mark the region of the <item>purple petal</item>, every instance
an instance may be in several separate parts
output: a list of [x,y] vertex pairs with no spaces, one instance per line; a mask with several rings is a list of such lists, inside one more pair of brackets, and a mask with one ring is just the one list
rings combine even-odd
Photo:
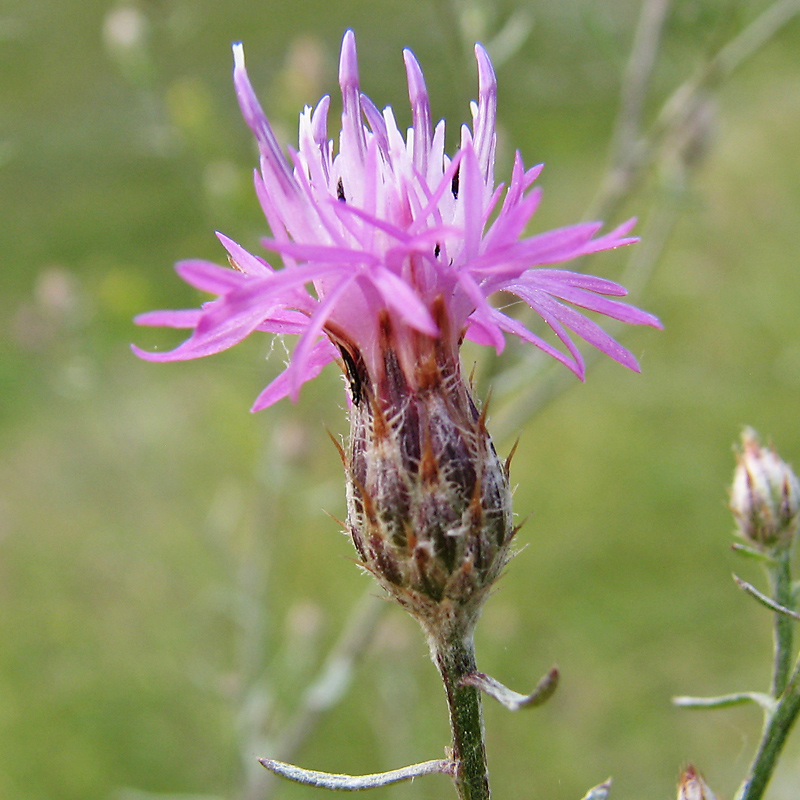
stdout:
[[[337,357],[336,350],[327,338],[323,338],[314,345],[307,359],[304,373],[302,377],[302,383],[317,377],[325,366]],[[290,394],[290,381],[287,369],[282,372],[259,394],[251,408],[251,412],[258,412]]]
[[301,334],[306,330],[308,323],[309,315],[301,312],[290,309],[282,309],[274,312],[266,319],[259,324],[256,330],[269,333],[278,334]]
[[547,263],[553,263],[568,260],[582,254],[585,246],[600,228],[602,223],[588,222],[549,231],[519,242],[517,249],[523,259],[528,260],[530,266]]
[[610,249],[637,241],[635,238],[618,238],[615,234],[625,226],[597,239],[591,239],[602,223],[584,223],[553,230],[504,247],[499,245],[486,252],[468,266],[471,272],[495,277],[490,291],[494,291],[499,287],[498,279],[510,279],[518,276],[526,269],[540,265],[566,261],[601,250]]
[[488,303],[481,288],[468,273],[463,272],[458,274],[458,283],[473,305],[473,309],[468,318],[483,324],[485,333],[491,336],[491,343],[499,354],[505,348],[505,340],[496,325],[490,324],[486,321],[493,318],[495,309]]
[[211,294],[221,295],[239,288],[249,280],[244,274],[229,268],[222,267],[214,263],[202,260],[188,260],[179,262],[175,266],[175,270],[184,281],[195,288]]
[[419,232],[428,224],[428,220],[432,217],[437,221],[442,221],[438,206],[445,192],[451,191],[454,177],[459,171],[464,155],[464,151],[460,150],[447,167],[441,179],[432,193],[427,205],[420,213],[409,228],[410,232]]
[[273,273],[275,271],[262,260],[251,254],[238,244],[220,232],[216,232],[217,237],[229,254],[235,266],[242,272],[250,276],[259,277],[264,277]]
[[352,30],[347,30],[343,39],[340,58],[339,75],[339,82],[343,99],[342,124],[342,138],[341,147],[354,146],[359,163],[363,163],[366,151],[366,142],[361,117],[360,94],[358,69],[355,37]]
[[474,143],[478,161],[484,181],[492,181],[492,168],[494,161],[497,94],[497,83],[495,73],[487,52],[480,44],[475,44],[475,54],[478,66],[479,84],[479,94],[478,113],[475,125]]
[[187,309],[183,310],[163,310],[147,312],[134,317],[134,321],[137,325],[159,327],[169,327],[179,329],[186,329],[195,328],[203,312],[201,309]]
[[576,374],[580,380],[584,380],[585,374],[585,368],[583,358],[568,335],[556,321],[557,334],[568,348],[573,358],[566,355],[540,337],[535,334],[517,320],[493,308],[493,317],[500,328],[519,337],[524,341],[529,342],[567,367]]
[[254,133],[260,149],[268,164],[271,171],[278,180],[286,193],[290,193],[296,189],[293,177],[276,138],[252,88],[246,71],[243,47],[241,43],[237,43],[233,45],[234,65],[234,84],[241,111],[246,122]]
[[[497,324],[489,318],[485,318],[479,315],[473,313],[467,320],[467,326],[465,334],[465,338],[482,346],[493,346],[499,354],[504,349],[505,341],[502,332]],[[498,342],[502,343],[498,350]]]
[[540,281],[551,281],[555,284],[572,286],[605,295],[616,296],[625,296],[629,293],[624,286],[609,280],[586,274],[565,270],[538,268],[525,273],[519,280],[524,282],[529,276],[538,283]]
[[410,241],[411,237],[407,231],[362,209],[352,205],[335,201],[331,201],[331,206],[335,214],[340,218],[350,216],[354,216],[367,223],[375,229],[383,232],[399,241],[404,242]]
[[[542,163],[536,165],[525,172],[523,186],[525,191],[527,190],[541,173],[544,168],[544,164]],[[520,158],[520,162],[521,160],[518,150],[516,156]]]
[[[273,195],[267,188],[263,175],[254,169],[254,185],[257,197],[270,229],[276,239],[283,240],[288,238],[286,227],[276,199]],[[266,164],[262,161],[262,170],[266,172]]]
[[241,288],[230,292],[216,301],[205,306],[192,336],[172,351],[161,353],[144,353],[136,348],[137,355],[152,361],[186,360],[214,354],[231,347],[244,339],[277,310],[286,305],[286,296],[293,300],[295,296],[294,290],[331,272],[330,268],[319,268],[293,271],[282,271],[264,279],[251,279]]
[[626,237],[626,234],[630,232],[637,223],[637,217],[632,217],[608,233],[598,238],[593,241],[593,248],[590,252],[597,252],[601,250],[612,249],[624,245],[637,242],[639,241],[638,237]]
[[538,281],[534,279],[525,285],[535,286],[552,295],[586,309],[593,311],[629,324],[647,325],[661,329],[663,327],[657,317],[628,304],[604,298],[570,286],[560,285],[552,281]]
[[330,103],[330,95],[324,95],[317,104],[312,115],[312,132],[313,138],[322,153],[324,153],[328,143],[327,126],[327,119]]
[[405,49],[403,55],[406,69],[409,95],[412,111],[413,141],[413,155],[414,165],[421,175],[426,175],[432,136],[431,112],[428,94],[421,69],[411,50]]
[[362,265],[367,266],[376,266],[380,264],[380,259],[376,254],[360,250],[312,244],[301,244],[287,241],[283,242],[265,238],[260,241],[266,249],[290,256],[300,261],[328,264],[331,269]]
[[401,278],[382,267],[377,269],[370,279],[388,307],[395,311],[407,324],[423,333],[433,337],[439,335],[439,330],[429,311],[413,287]]
[[288,369],[289,375],[290,396],[293,401],[297,400],[302,383],[308,379],[306,376],[316,340],[322,332],[332,313],[338,301],[355,280],[355,276],[341,282],[326,294],[309,320],[307,328],[301,337],[292,354],[291,362]]
[[478,160],[472,147],[462,148],[464,152],[459,175],[459,199],[464,205],[464,253],[467,260],[477,256],[483,231],[483,194],[485,186],[480,170]]
[[505,246],[510,243],[516,242],[537,209],[542,197],[542,192],[541,188],[536,188],[518,202],[512,204],[504,203],[503,208],[484,239],[483,252],[491,252],[492,248]]
[[545,293],[519,286],[514,289],[508,289],[531,305],[555,331],[554,320],[561,322],[590,344],[613,359],[634,371],[639,372],[639,367],[635,357],[594,322],[573,309],[558,302]]
[[385,121],[380,111],[370,98],[363,94],[360,97],[363,112],[375,137],[376,142],[382,155],[388,159],[389,147],[388,134]]

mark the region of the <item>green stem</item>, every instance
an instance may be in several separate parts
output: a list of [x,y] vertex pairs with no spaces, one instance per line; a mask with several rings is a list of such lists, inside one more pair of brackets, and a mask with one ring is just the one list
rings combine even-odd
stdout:
[[432,655],[443,681],[448,703],[452,736],[452,758],[456,765],[454,783],[460,800],[490,800],[490,796],[480,693],[476,687],[460,685],[462,678],[477,671],[472,636],[467,637],[456,636],[452,640],[432,642]]
[[[776,703],[774,710],[766,716],[760,744],[748,774],[737,795],[737,800],[759,800],[763,796],[786,740],[800,712],[800,657],[792,669],[793,627],[795,621],[784,613],[775,612],[774,617],[774,658],[772,696]],[[791,553],[788,549],[775,555],[775,561],[767,569],[770,585],[770,595],[777,604],[793,610],[793,591],[791,575]]]
[[[788,682],[791,667],[794,621],[785,614],[775,612],[774,617],[774,662],[772,692],[773,697],[777,700],[783,693]],[[778,556],[774,565],[768,568],[771,597],[777,604],[792,609],[792,582],[791,578],[790,551],[785,551]]]
[[737,800],[761,800],[789,733],[800,712],[800,660],[798,660],[793,673],[774,712],[768,716],[765,723],[761,742],[750,771],[737,796]]

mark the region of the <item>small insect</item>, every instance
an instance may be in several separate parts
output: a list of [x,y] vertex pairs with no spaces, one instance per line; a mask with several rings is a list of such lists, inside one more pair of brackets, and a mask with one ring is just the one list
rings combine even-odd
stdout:
[[362,398],[362,383],[358,373],[358,369],[355,360],[345,348],[340,346],[339,348],[345,367],[346,375],[349,383],[351,398],[354,405],[358,406]]

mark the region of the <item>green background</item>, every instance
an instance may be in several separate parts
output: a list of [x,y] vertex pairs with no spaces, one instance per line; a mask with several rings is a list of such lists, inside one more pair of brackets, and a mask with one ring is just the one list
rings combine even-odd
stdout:
[[[224,259],[215,228],[254,250],[266,229],[249,181],[256,154],[232,91],[230,43],[244,39],[251,78],[282,140],[293,141],[299,108],[336,89],[337,50],[345,27],[357,31],[363,90],[410,122],[400,48],[411,46],[426,72],[435,118],[448,118],[450,152],[476,87],[468,40],[491,35],[521,9],[534,24],[524,45],[498,66],[500,140],[497,180],[507,177],[514,147],[530,165],[545,160],[544,199],[532,232],[580,220],[602,177],[639,4],[569,0],[487,4],[164,0],[121,6],[97,0],[5,0],[0,18],[0,798],[35,800],[137,800],[166,796],[262,799],[264,792],[247,778],[256,757],[270,755],[308,684],[369,582],[353,564],[351,546],[328,515],[344,516],[342,467],[325,431],[346,432],[342,380],[331,367],[299,399],[250,416],[249,405],[285,357],[264,338],[203,361],[154,366],[133,358],[128,344],[171,346],[180,335],[134,328],[130,318],[145,309],[195,306],[200,298],[171,272],[180,257]],[[764,586],[757,569],[732,555],[727,493],[734,462],[731,446],[746,423],[772,439],[786,459],[800,462],[800,362],[798,252],[800,196],[800,24],[795,20],[708,99],[701,157],[689,175],[664,159],[623,211],[641,216],[644,239],[655,207],[677,219],[652,278],[636,301],[662,318],[665,331],[635,330],[625,338],[644,368],[638,376],[606,360],[523,423],[501,425],[510,397],[552,377],[515,344],[498,360],[477,354],[479,394],[494,385],[500,452],[522,435],[512,472],[523,547],[490,601],[478,636],[479,666],[517,690],[527,691],[557,661],[563,684],[547,707],[513,715],[489,701],[484,709],[495,797],[578,800],[589,786],[614,775],[614,800],[671,799],[680,768],[693,762],[722,797],[732,796],[758,740],[760,717],[754,707],[700,714],[671,708],[670,696],[767,689],[770,670],[769,615],[733,587],[732,570]],[[343,701],[325,714],[295,758],[309,768],[368,773],[440,756],[448,738],[444,700],[419,632],[399,609],[387,608]],[[646,108],[647,120],[715,45],[740,31],[767,4],[678,1],[671,6]],[[796,800],[800,778],[798,735],[771,787],[770,800]],[[374,798],[453,797],[445,777],[374,792]],[[583,269],[619,278],[630,253],[594,257]],[[274,797],[317,797],[311,789],[280,784]],[[512,369],[523,389],[505,389]]]

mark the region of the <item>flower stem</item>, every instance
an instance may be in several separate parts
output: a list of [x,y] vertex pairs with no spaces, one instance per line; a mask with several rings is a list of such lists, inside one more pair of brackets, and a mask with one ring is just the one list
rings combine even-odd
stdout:
[[[793,629],[794,620],[786,614],[776,611],[774,615],[774,659],[772,695],[776,704],[773,710],[767,713],[760,744],[749,773],[737,795],[737,800],[760,800],[767,786],[786,740],[800,712],[800,657],[792,669]],[[791,551],[786,549],[775,556],[775,562],[768,567],[771,597],[777,605],[793,610],[791,567]]]
[[[790,672],[791,666],[794,621],[787,615],[775,612],[774,617],[774,666],[773,671],[772,694],[776,700],[782,695],[786,687]],[[784,551],[777,558],[776,563],[768,568],[771,597],[778,605],[792,609],[792,585],[790,559],[790,551]]]
[[454,784],[460,800],[491,800],[484,737],[484,729],[481,706],[480,691],[473,686],[462,685],[462,678],[476,672],[476,665],[473,640],[471,634],[465,638],[457,635],[446,640],[432,640],[432,657],[441,674],[448,703],[452,736],[452,758],[455,764]]
[[800,660],[799,660],[774,712],[768,715],[765,723],[761,742],[750,771],[737,796],[737,800],[760,800],[763,795],[789,733],[800,712]]

